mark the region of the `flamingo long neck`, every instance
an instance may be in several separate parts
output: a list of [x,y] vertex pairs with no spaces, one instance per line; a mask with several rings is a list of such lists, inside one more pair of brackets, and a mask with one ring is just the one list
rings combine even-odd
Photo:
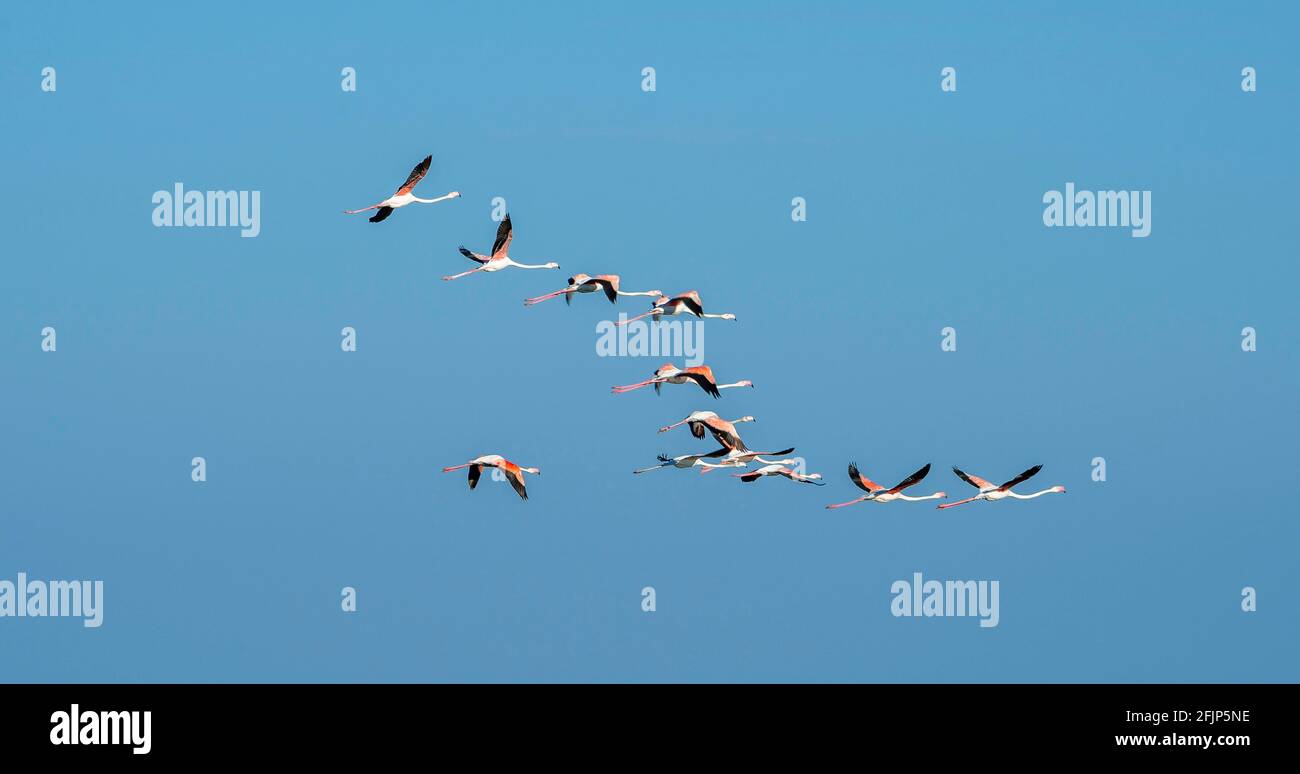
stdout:
[[731,315],[727,314],[719,314],[705,313],[699,316],[703,318],[722,319],[730,319]]
[[1027,495],[1022,495],[1011,491],[1007,491],[1007,495],[1015,499],[1026,500],[1033,499],[1039,496],[1055,492],[1054,488],[1049,488]]
[[414,202],[425,203],[435,203],[454,198],[456,198],[450,194],[449,194],[432,199],[423,199],[412,195],[412,199]]
[[751,386],[746,382],[742,381],[740,382],[717,385],[717,389],[721,390],[722,389]]
[[657,297],[661,294],[657,291],[644,291],[640,292],[622,291],[621,290],[617,292],[619,296],[652,296]]
[[520,263],[513,260],[506,256],[506,260],[514,267],[524,269],[549,269],[554,267],[544,264],[532,264],[534,265]]
[[901,493],[897,495],[898,499],[906,501],[922,501],[934,499],[941,499],[945,496],[944,493],[938,492],[927,496],[908,496]]

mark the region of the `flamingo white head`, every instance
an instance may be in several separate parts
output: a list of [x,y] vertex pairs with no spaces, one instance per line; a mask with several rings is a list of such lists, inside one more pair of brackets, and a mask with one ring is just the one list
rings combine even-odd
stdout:
[[[736,383],[737,386],[748,387],[753,387],[753,382],[748,380],[744,380]],[[751,417],[751,421],[753,421]]]
[[450,198],[459,198],[463,195],[458,191],[452,191],[447,195],[449,199]]
[[533,467],[521,467],[520,470],[535,475],[540,475],[541,472],[539,468]]
[[725,313],[720,316],[720,319],[734,321],[737,319],[735,314],[729,313]]
[[[750,422],[751,423],[756,422],[756,419],[752,416],[747,415],[740,418],[734,421],[733,424],[740,423]],[[752,387],[752,384],[747,385]]]
[[553,262],[548,262],[544,264],[545,268],[550,269],[556,269],[560,268],[560,263],[551,261]]
[[1054,486],[1050,490],[1056,493],[1065,493],[1066,491],[1065,486]]

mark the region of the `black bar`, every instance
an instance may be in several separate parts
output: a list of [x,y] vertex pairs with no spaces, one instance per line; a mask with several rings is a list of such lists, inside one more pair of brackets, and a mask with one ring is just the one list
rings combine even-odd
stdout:
[[[889,750],[921,754],[924,760],[1042,761],[1045,753],[1055,760],[1140,758],[1181,762],[1208,756],[1220,760],[1287,752],[1294,736],[1297,690],[1289,685],[742,685],[731,686],[385,685],[312,685],[11,685],[0,688],[0,742],[7,753],[21,752],[42,761],[115,759],[222,762],[251,761],[267,755],[334,761],[400,754],[426,754],[432,749],[502,755],[559,747],[588,754],[611,741],[623,744],[634,757],[642,745],[681,751],[700,744],[758,756],[813,745],[820,751],[841,749],[870,758]],[[74,703],[80,728],[103,729],[101,712],[136,712],[136,739],[143,738],[143,711],[149,711],[148,753],[135,753],[133,745],[52,744],[51,735],[70,736]],[[111,715],[105,719],[123,729],[124,715]]]

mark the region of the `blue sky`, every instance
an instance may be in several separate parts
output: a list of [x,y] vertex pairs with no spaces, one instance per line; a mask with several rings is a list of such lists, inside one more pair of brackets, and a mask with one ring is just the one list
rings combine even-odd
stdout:
[[[104,580],[103,627],[56,619],[0,619],[0,679],[42,681],[848,680],[853,681],[1295,681],[1299,618],[1294,459],[1298,368],[1294,188],[1298,61],[1289,4],[940,4],[588,3],[319,5],[309,13],[249,3],[210,10],[57,3],[12,7],[0,21],[6,185],[0,187],[6,259],[0,267],[0,575]],[[616,310],[594,296],[525,310],[520,299],[559,288],[571,271],[620,274],[629,289],[699,290],[710,310],[736,312],[738,323],[708,322],[704,357],[722,379],[755,381],[715,402],[690,386],[612,396],[607,387],[644,379],[662,359],[597,358],[595,324]],[[670,471],[632,477],[657,454],[708,450],[683,430],[658,436],[656,428],[703,408],[759,420],[741,429],[754,447],[795,446],[827,487]],[[924,490],[966,494],[951,464],[997,481],[1042,462],[1029,490],[1062,483],[1068,494],[937,511],[929,503],[822,509],[857,495],[843,471],[850,460],[887,482],[933,462]],[[919,571],[928,578],[999,580],[1000,626],[984,630],[972,618],[894,619],[889,584]],[[180,181],[189,188],[261,191],[261,236],[242,240],[234,229],[153,228],[151,195]],[[1044,228],[1042,195],[1073,181],[1079,188],[1151,190],[1153,230]],[[565,272],[510,271],[443,284],[438,277],[469,268],[454,248],[490,246],[492,197],[508,200],[519,261],[560,261]],[[523,504],[501,483],[468,488],[441,468],[492,451],[543,470]],[[378,226],[339,211],[378,202],[429,152],[436,161],[418,194],[464,193],[459,201],[404,209]],[[358,352],[339,351],[342,326],[357,328]],[[340,612],[341,587],[357,588],[358,612]],[[958,92],[939,90],[942,67],[958,68]],[[1241,587],[1258,589],[1258,612],[1240,611]],[[208,481],[190,481],[191,457],[207,458]],[[57,328],[58,352],[41,352],[40,330]],[[1242,67],[1257,68],[1258,92],[1240,90]],[[940,351],[942,327],[958,330],[957,352]],[[1258,352],[1241,351],[1242,327],[1258,330]],[[657,612],[642,613],[640,589],[655,586]],[[790,220],[792,197],[807,198],[807,222]],[[40,91],[44,66],[57,68],[57,92]],[[356,93],[339,89],[344,66],[357,68]],[[1107,459],[1107,482],[1090,480],[1094,456]],[[640,90],[644,66],[657,68],[656,92]]]

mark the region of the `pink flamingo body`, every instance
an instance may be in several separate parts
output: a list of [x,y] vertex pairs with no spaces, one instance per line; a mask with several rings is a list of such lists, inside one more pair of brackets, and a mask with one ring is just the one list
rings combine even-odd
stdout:
[[754,482],[764,477],[771,476],[781,476],[797,482],[824,486],[820,474],[800,474],[790,467],[777,463],[771,463],[750,472],[731,474],[745,482]]
[[706,313],[699,295],[696,291],[692,290],[677,296],[671,297],[661,295],[654,303],[650,311],[616,323],[616,325],[621,326],[653,315],[656,319],[684,314],[690,314],[702,319],[718,319],[734,321],[737,317],[732,313],[720,314]]
[[723,420],[713,411],[695,411],[685,419],[659,429],[660,433],[668,431],[683,424],[687,424],[693,436],[699,439],[704,439],[706,432],[711,433],[715,439],[726,448],[733,449],[746,450],[746,446],[735,428],[736,424],[756,421],[753,416],[745,416],[732,421]]
[[853,462],[848,465],[849,478],[857,486],[868,493],[854,500],[842,503],[827,505],[827,509],[835,509],[866,501],[885,503],[896,500],[917,501],[947,498],[945,491],[921,497],[913,497],[902,494],[903,490],[915,485],[925,478],[931,467],[928,463],[895,486],[887,489],[864,476]]
[[452,191],[443,196],[432,199],[422,199],[414,195],[413,190],[428,172],[431,165],[431,154],[417,164],[401,187],[389,198],[374,205],[356,210],[345,210],[344,214],[356,214],[372,210],[379,210],[367,220],[377,223],[384,220],[396,209],[415,203],[434,203],[461,197],[460,192]]
[[716,398],[720,397],[720,390],[738,387],[753,387],[753,383],[747,380],[725,384],[718,384],[710,368],[706,365],[679,369],[671,363],[666,363],[656,370],[652,378],[634,384],[612,387],[613,393],[618,394],[632,391],[652,384],[658,392],[663,383],[680,384],[694,382],[706,392]]
[[495,468],[501,470],[520,498],[524,500],[528,499],[523,473],[529,473],[535,475],[540,475],[540,468],[520,466],[506,459],[500,455],[491,454],[478,457],[466,463],[443,468],[444,473],[466,468],[470,469],[468,475],[469,489],[474,490],[481,476],[482,469],[486,467]]
[[518,263],[507,254],[513,238],[512,223],[508,212],[498,227],[496,238],[490,255],[484,255],[472,252],[462,245],[458,249],[463,256],[481,264],[478,268],[443,277],[443,281],[451,281],[480,271],[490,273],[513,267],[523,269],[559,269],[559,264],[555,262],[534,265]]
[[1009,498],[1023,500],[1027,500],[1051,493],[1065,493],[1065,487],[1057,485],[1028,495],[1023,495],[1010,491],[1012,487],[1024,481],[1038,473],[1043,465],[1037,465],[1018,475],[1009,481],[999,486],[979,477],[967,474],[956,467],[952,469],[960,478],[978,489],[980,493],[975,496],[947,504],[936,506],[941,509],[953,507],[978,500],[996,501]]
[[567,305],[571,302],[574,293],[593,293],[599,291],[604,293],[610,303],[615,303],[620,296],[662,296],[659,290],[641,291],[624,291],[620,289],[620,279],[618,275],[595,275],[577,274],[568,279],[568,286],[564,289],[524,300],[525,306],[532,306],[555,297],[563,295]]

